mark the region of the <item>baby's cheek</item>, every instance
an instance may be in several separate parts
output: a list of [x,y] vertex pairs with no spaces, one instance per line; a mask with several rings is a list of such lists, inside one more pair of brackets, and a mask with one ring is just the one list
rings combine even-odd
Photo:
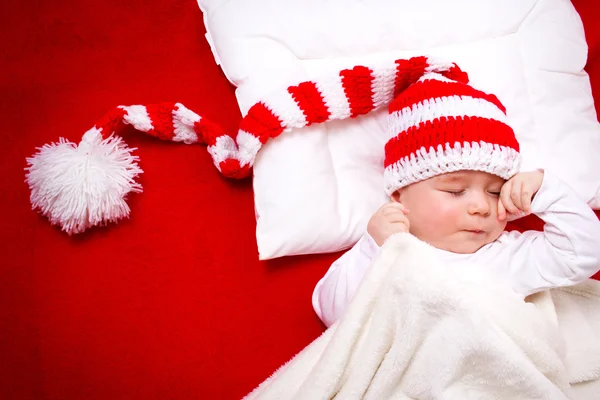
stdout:
[[506,228],[507,222],[505,221],[498,221],[494,226],[494,233],[497,239]]
[[424,234],[431,235],[442,234],[453,224],[457,217],[457,210],[446,203],[440,202],[431,202],[427,203],[423,202],[420,206],[414,213],[412,209],[408,216],[412,226],[416,228]]
[[428,216],[431,222],[443,222],[452,220],[456,218],[459,214],[459,210],[449,201],[445,201],[442,199],[435,199],[429,202],[428,209]]

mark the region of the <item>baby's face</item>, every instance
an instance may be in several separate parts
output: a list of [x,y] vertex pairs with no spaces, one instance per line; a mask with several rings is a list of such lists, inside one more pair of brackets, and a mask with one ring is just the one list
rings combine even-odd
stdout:
[[409,209],[410,232],[420,239],[438,248],[455,253],[473,253],[485,245],[497,239],[505,228],[507,222],[498,220],[498,203],[500,190],[505,181],[501,178],[484,172],[474,171],[460,171],[442,175],[407,186],[394,194],[393,198],[399,201]]

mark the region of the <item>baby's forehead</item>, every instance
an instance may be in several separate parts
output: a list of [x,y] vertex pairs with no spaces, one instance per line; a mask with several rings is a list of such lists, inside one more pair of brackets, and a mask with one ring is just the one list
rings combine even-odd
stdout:
[[463,170],[461,171],[451,172],[439,175],[433,178],[436,182],[443,183],[452,183],[456,182],[463,183],[475,182],[482,183],[492,184],[496,183],[501,184],[506,181],[502,178],[497,176],[486,172],[480,171]]

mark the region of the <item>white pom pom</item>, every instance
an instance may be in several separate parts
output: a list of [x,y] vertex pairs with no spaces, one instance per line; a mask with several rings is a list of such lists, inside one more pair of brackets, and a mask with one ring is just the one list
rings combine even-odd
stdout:
[[142,172],[137,163],[138,157],[131,154],[134,149],[128,148],[121,138],[112,136],[103,140],[99,130],[92,128],[84,136],[79,145],[61,138],[59,142],[44,146],[32,157],[27,159],[28,164],[26,178],[31,191],[30,199],[33,209],[39,209],[42,214],[48,217],[52,224],[59,224],[69,235],[79,233],[90,227],[117,221],[129,215],[130,210],[125,200],[128,192],[141,192],[141,187],[134,179]]

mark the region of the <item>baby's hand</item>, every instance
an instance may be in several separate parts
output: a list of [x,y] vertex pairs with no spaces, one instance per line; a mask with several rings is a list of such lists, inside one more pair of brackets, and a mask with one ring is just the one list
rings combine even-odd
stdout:
[[382,246],[385,241],[392,235],[399,232],[409,232],[409,222],[406,216],[409,211],[405,206],[398,202],[391,201],[383,206],[372,215],[367,227],[367,231],[377,244],[378,246]]
[[531,211],[531,204],[533,196],[538,192],[542,184],[544,174],[543,171],[535,171],[533,172],[527,172],[519,173],[510,179],[502,186],[499,198],[498,209],[498,218],[503,221],[509,213],[515,215],[529,214]]

